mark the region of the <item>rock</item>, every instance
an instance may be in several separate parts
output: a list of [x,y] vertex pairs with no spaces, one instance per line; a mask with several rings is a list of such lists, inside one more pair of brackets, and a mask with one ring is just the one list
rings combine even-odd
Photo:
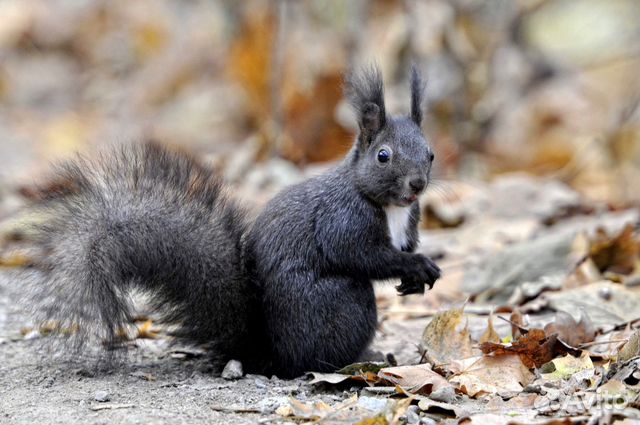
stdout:
[[413,405],[408,408],[405,415],[406,417],[407,424],[419,424],[420,422],[419,409],[417,406]]
[[224,379],[231,380],[240,379],[243,375],[243,370],[241,362],[236,360],[230,360],[226,365],[223,370],[221,375]]
[[455,391],[453,387],[443,387],[431,393],[429,397],[433,400],[445,403],[452,403],[455,401],[456,397]]
[[99,390],[95,392],[94,396],[94,400],[98,401],[99,402],[107,402],[111,400],[111,396],[107,391],[101,390]]
[[379,413],[383,411],[386,408],[388,400],[385,398],[371,397],[365,396],[361,396],[358,400],[358,405],[372,412]]
[[40,338],[42,335],[39,331],[39,330],[34,329],[25,334],[24,337],[25,340],[31,340]]
[[267,388],[267,384],[264,380],[260,378],[256,378],[254,382],[255,382],[256,388],[261,389],[265,389]]

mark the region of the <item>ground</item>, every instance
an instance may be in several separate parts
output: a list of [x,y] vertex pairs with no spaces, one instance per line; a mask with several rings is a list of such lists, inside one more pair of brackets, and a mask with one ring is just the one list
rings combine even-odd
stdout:
[[113,364],[91,354],[97,346],[81,356],[59,349],[45,329],[33,329],[33,319],[21,299],[26,254],[34,252],[20,248],[24,242],[8,242],[21,224],[7,220],[2,226],[5,245],[0,260],[0,402],[0,424],[58,423],[63,424],[148,423],[296,423],[312,420],[326,425],[377,421],[381,424],[401,422],[411,424],[550,424],[559,419],[571,424],[610,423],[640,419],[640,332],[636,329],[640,320],[640,212],[637,208],[613,209],[585,199],[559,182],[519,174],[503,176],[489,184],[451,183],[444,193],[426,193],[420,251],[435,258],[443,270],[443,276],[426,295],[397,296],[393,281],[376,284],[379,325],[367,359],[387,360],[390,365],[362,364],[338,374],[312,374],[293,380],[247,375],[233,381],[218,376],[197,348],[171,346],[162,328],[152,321],[141,325],[124,358]]

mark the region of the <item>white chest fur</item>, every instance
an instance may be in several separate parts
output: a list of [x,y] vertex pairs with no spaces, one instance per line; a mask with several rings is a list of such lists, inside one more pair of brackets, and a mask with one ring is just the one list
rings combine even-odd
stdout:
[[393,246],[398,249],[401,250],[403,246],[406,246],[408,241],[407,231],[410,221],[411,207],[388,206],[384,208],[386,214],[389,233]]

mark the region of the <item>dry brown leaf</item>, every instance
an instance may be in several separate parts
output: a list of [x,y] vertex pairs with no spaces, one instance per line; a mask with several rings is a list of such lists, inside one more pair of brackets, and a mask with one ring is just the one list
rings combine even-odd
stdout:
[[631,359],[640,355],[640,331],[636,330],[629,338],[627,342],[620,350],[618,354],[618,361],[623,362],[627,361]]
[[606,281],[601,281],[572,289],[542,294],[545,304],[556,311],[566,311],[575,318],[583,311],[587,312],[595,327],[618,325],[638,318],[640,310],[640,289]]
[[594,366],[587,352],[583,352],[580,357],[575,357],[569,354],[563,357],[553,359],[544,369],[548,367],[552,370],[550,372],[541,374],[546,380],[554,380],[567,379],[576,374],[585,371],[589,374],[584,376],[589,378],[593,376],[594,370]]
[[529,368],[523,363],[518,355],[502,355],[500,356],[484,356],[467,359],[460,362],[461,372],[453,376],[449,381],[459,385],[461,391],[471,396],[480,396],[486,394],[504,394],[521,392],[525,386],[533,380],[534,376],[529,370]]
[[418,406],[422,412],[427,412],[431,411],[440,412],[446,412],[455,417],[460,417],[463,412],[462,408],[453,404],[443,402],[439,402],[425,397],[420,399],[419,398]]
[[355,423],[354,425],[388,425],[389,421],[384,417],[379,416],[377,417],[364,419],[360,421]]
[[525,318],[519,310],[515,309],[511,314],[510,319],[509,319],[512,325],[512,339],[516,340],[522,335],[523,331],[526,327]]
[[577,324],[572,315],[562,311],[558,311],[553,322],[546,325],[544,330],[547,335],[556,334],[560,340],[572,347],[577,347],[585,343],[592,342],[595,338],[596,334],[596,330],[591,320],[586,312],[582,311],[580,319]]
[[501,396],[493,396],[485,406],[485,411],[490,412],[499,412],[505,414],[517,412],[523,412],[532,411],[535,407],[536,400],[538,399],[538,394],[532,393],[522,393],[506,401]]
[[[292,415],[296,417],[308,419],[319,419],[325,417],[326,415],[335,411],[332,407],[320,400],[307,403],[304,403],[290,396],[289,401]],[[357,394],[348,400],[354,403],[357,401]]]
[[345,400],[341,401],[330,406],[322,401],[315,401],[303,402],[291,397],[289,399],[289,408],[282,408],[278,409],[278,413],[292,419],[311,419],[319,422],[338,423],[387,424],[390,422],[388,418],[399,416],[405,413],[412,400],[408,399],[397,402],[385,401],[383,399],[381,404],[375,403],[373,406],[366,397],[359,398],[357,394],[354,395]]
[[591,258],[585,258],[584,260],[580,261],[573,271],[566,278],[562,285],[564,289],[569,289],[587,285],[602,280],[602,275]]
[[463,317],[463,312],[464,306],[459,308],[455,308],[436,314],[424,330],[422,338],[422,343],[426,351],[428,358],[435,364],[446,364],[458,359],[469,357],[473,356],[473,349],[469,331],[466,324],[461,330],[459,330]]
[[338,384],[349,380],[357,382],[365,382],[373,385],[379,382],[380,378],[375,373],[369,372],[365,372],[360,374],[350,375],[343,374],[337,373],[326,373],[312,372],[310,373],[313,378],[310,384],[324,383],[333,384]]
[[441,388],[450,387],[450,383],[440,375],[432,370],[430,365],[426,364],[401,366],[382,369],[378,374],[380,378],[400,387],[409,393],[420,394],[428,394]]
[[640,249],[636,235],[632,224],[628,224],[618,235],[613,236],[609,236],[604,229],[599,228],[594,239],[591,242],[589,249],[589,256],[594,262],[601,272],[610,272],[620,274],[629,274],[634,271],[640,253]]
[[487,342],[500,343],[500,337],[495,330],[493,326],[493,313],[488,318],[488,324],[487,329],[480,338],[479,341],[481,343]]
[[534,328],[510,344],[483,343],[479,347],[484,354],[503,355],[517,354],[528,368],[539,367],[553,359],[556,354],[557,346],[557,337],[554,335],[547,336],[543,330]]

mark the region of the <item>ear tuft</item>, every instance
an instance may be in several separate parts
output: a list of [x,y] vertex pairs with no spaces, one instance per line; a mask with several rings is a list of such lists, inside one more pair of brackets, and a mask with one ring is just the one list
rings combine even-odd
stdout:
[[380,110],[379,106],[372,102],[368,102],[363,105],[361,116],[361,129],[365,129],[372,134],[376,134],[382,126],[380,122]]
[[421,74],[417,67],[414,65],[411,70],[410,82],[411,96],[411,104],[410,115],[412,120],[419,126],[421,125],[423,114],[422,105],[424,92],[426,87],[426,84],[422,78]]
[[382,76],[376,65],[361,69],[359,72],[351,72],[346,76],[345,83],[345,95],[355,110],[358,117],[358,122],[362,137],[369,143],[373,138],[386,124],[386,114],[384,100],[384,92]]

